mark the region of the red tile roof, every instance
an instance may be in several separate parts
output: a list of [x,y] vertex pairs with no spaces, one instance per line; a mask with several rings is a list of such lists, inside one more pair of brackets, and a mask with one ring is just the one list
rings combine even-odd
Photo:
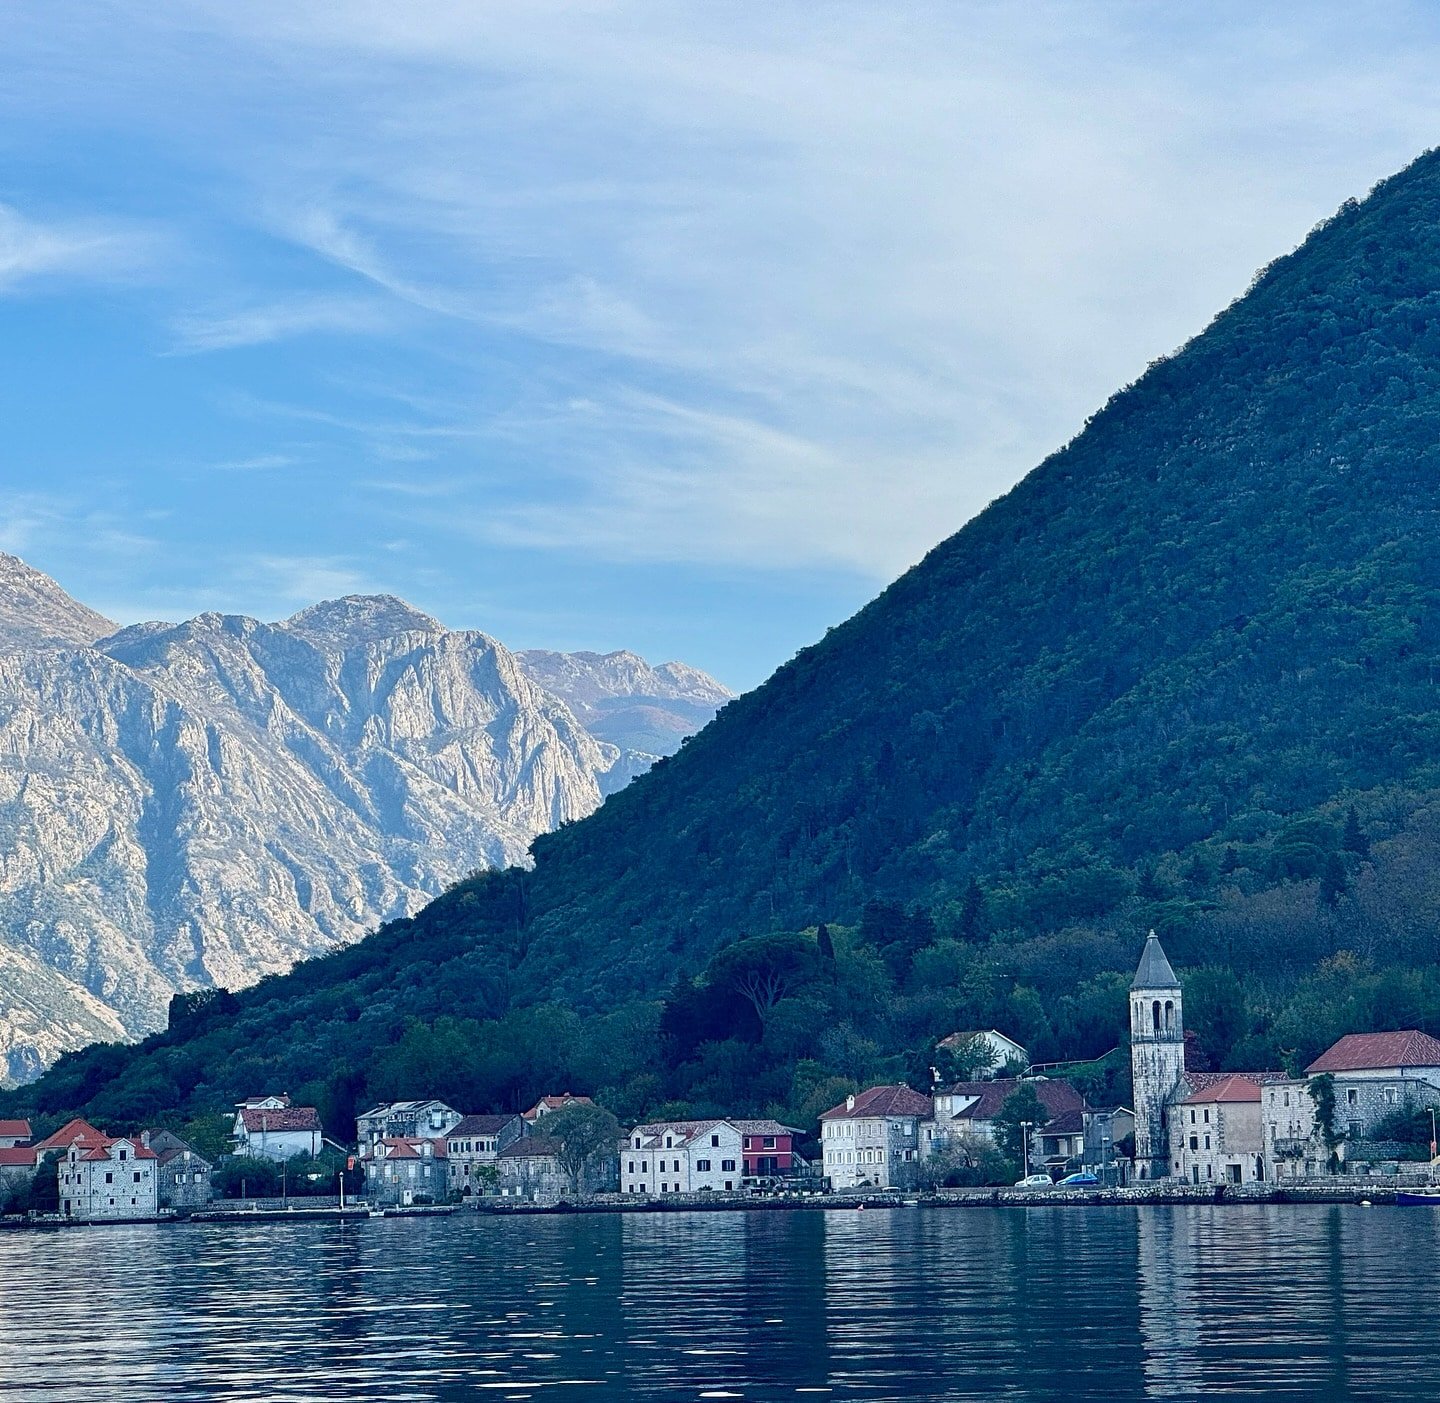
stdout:
[[15,1138],[28,1140],[32,1134],[29,1120],[21,1119],[0,1119],[0,1138]]
[[377,1144],[384,1147],[383,1155],[370,1155],[362,1152],[362,1157],[380,1159],[419,1159],[425,1157],[424,1147],[427,1143],[430,1147],[430,1157],[437,1159],[447,1158],[447,1147],[444,1138],[406,1137],[383,1137]]
[[853,1106],[848,1099],[822,1114],[819,1120],[896,1116],[929,1116],[932,1111],[931,1098],[923,1095],[904,1085],[887,1085],[869,1088],[853,1097]]
[[317,1109],[310,1107],[292,1107],[279,1109],[242,1108],[239,1113],[240,1119],[246,1131],[251,1134],[297,1131],[321,1131],[321,1124]]
[[794,1136],[802,1133],[799,1129],[784,1125],[772,1119],[738,1119],[730,1121],[744,1136],[768,1136],[773,1137]]
[[1346,1035],[1306,1069],[1308,1074],[1412,1067],[1440,1067],[1440,1040],[1417,1030]]
[[529,1122],[535,1121],[545,1112],[559,1110],[572,1105],[594,1105],[591,1096],[575,1095],[567,1092],[559,1095],[543,1095],[536,1104],[522,1114],[524,1119]]
[[1285,1072],[1272,1070],[1258,1071],[1249,1071],[1203,1072],[1188,1070],[1184,1073],[1187,1084],[1196,1092],[1212,1088],[1233,1077],[1239,1077],[1253,1083],[1258,1087],[1291,1080]]
[[1084,1099],[1069,1082],[1055,1079],[1027,1079],[1004,1078],[957,1083],[941,1088],[942,1094],[975,1097],[975,1102],[956,1114],[955,1118],[976,1121],[993,1121],[1010,1097],[1022,1086],[1030,1086],[1051,1119],[1073,1111],[1082,1111],[1087,1108]]
[[0,1149],[0,1168],[8,1168],[17,1167],[32,1168],[36,1167],[38,1156],[38,1150],[34,1147],[7,1147]]
[[1219,1081],[1197,1090],[1185,1099],[1185,1103],[1259,1103],[1261,1099],[1260,1084],[1241,1074],[1229,1074]]
[[93,1147],[108,1142],[109,1138],[84,1119],[75,1118],[55,1132],[38,1143],[37,1148],[42,1150],[65,1149],[78,1140],[87,1147]]

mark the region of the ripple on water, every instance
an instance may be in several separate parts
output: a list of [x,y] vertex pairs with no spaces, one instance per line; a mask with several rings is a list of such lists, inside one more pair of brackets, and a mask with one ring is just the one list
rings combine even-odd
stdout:
[[0,1237],[0,1396],[6,1401],[75,1398],[75,1380],[122,1379],[124,1403],[163,1399],[307,1400],[598,1399],[833,1399],[1428,1398],[1440,1396],[1440,1350],[1424,1303],[1436,1299],[1438,1214],[1406,1209],[1193,1207],[1149,1210],[628,1215],[514,1220],[471,1217],[235,1230],[217,1226],[103,1228]]

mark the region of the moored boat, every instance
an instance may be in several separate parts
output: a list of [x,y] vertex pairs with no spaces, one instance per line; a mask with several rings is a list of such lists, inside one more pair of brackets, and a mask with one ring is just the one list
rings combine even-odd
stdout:
[[1397,1190],[1395,1200],[1397,1206],[1421,1206],[1440,1207],[1440,1188],[1413,1190]]

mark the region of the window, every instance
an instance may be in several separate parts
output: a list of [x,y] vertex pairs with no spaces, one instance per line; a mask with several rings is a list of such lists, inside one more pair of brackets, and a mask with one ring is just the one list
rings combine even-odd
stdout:
[[664,1145],[666,1149],[673,1147],[673,1139],[670,1135],[666,1135],[664,1142]]
[[633,1175],[636,1171],[634,1161],[628,1161],[628,1168],[627,1172]]
[[1203,1119],[1205,1124],[1209,1124],[1211,1117],[1209,1108],[1206,1108],[1203,1113]]
[[138,1184],[141,1182],[141,1174],[138,1170],[134,1172],[133,1177],[134,1182]]
[[1282,1093],[1283,1101],[1283,1105],[1287,1107],[1290,1105],[1290,1092],[1287,1090]]
[[776,1145],[776,1138],[773,1136],[766,1136],[763,1140],[763,1148],[768,1149],[773,1149]]
[[114,1176],[113,1172],[107,1172],[105,1175],[105,1180],[106,1184],[113,1184],[114,1180]]
[[1189,1146],[1192,1152],[1194,1151],[1198,1151],[1198,1136],[1193,1134],[1189,1138]]
[[1207,1134],[1204,1138],[1204,1146],[1207,1151],[1211,1149],[1211,1137]]
[[1384,1087],[1384,1099],[1387,1104],[1393,1105],[1398,1103],[1398,1088],[1391,1086]]
[[705,1159],[700,1159],[696,1161],[696,1171],[702,1173],[708,1173],[711,1169],[711,1160],[707,1158]]
[[733,1172],[736,1168],[736,1162],[732,1159],[724,1159],[722,1162],[722,1172]]
[[724,1185],[725,1190],[729,1191],[733,1189],[733,1181],[727,1180]]
[[720,1138],[718,1134],[712,1134],[710,1138],[710,1143],[712,1147],[719,1147],[720,1143]]
[[1161,1029],[1161,1002],[1157,1000],[1152,1003],[1152,1029],[1153,1033],[1158,1034]]
[[639,1136],[635,1137],[633,1142],[634,1148],[640,1148],[641,1144],[641,1140]]
[[1347,1089],[1347,1105],[1355,1107],[1358,1103],[1358,1094],[1356,1089],[1352,1088]]
[[1196,1123],[1196,1111],[1192,1108],[1190,1112],[1190,1122],[1192,1125]]

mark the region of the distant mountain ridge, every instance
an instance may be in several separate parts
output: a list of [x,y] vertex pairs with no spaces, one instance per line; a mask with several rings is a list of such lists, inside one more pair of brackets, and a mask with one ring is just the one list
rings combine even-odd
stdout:
[[[507,649],[481,632],[452,631],[393,596],[353,597],[317,604],[278,624],[212,612],[178,624],[147,623],[119,629],[13,556],[0,556],[0,968],[7,957],[25,976],[0,981],[0,1078],[25,1078],[67,1047],[102,1036],[136,1035],[160,1024],[172,992],[217,983],[237,988],[413,911],[474,867],[520,863],[535,835],[585,815],[653,758],[595,735]],[[657,738],[673,750],[688,727],[708,720],[703,707],[691,707]],[[705,678],[718,706],[729,694]],[[41,990],[38,969],[51,971],[50,988]]]

